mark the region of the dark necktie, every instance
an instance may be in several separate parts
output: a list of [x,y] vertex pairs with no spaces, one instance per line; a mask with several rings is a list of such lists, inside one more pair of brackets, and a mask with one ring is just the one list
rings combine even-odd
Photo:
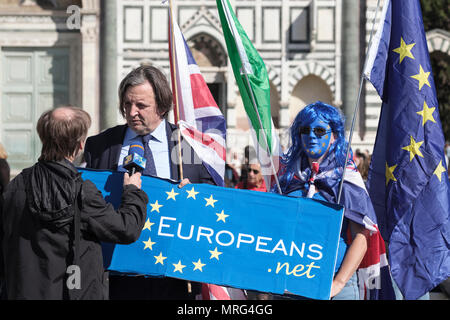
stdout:
[[143,172],[143,174],[148,175],[157,176],[154,160],[151,149],[149,147],[149,142],[151,138],[151,134],[146,134],[148,135],[142,136],[144,148],[144,156],[146,160],[146,166]]

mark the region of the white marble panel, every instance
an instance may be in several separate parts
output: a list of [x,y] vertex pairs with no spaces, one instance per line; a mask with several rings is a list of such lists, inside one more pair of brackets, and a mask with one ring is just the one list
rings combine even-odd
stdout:
[[330,42],[334,41],[335,16],[333,8],[319,8],[317,14],[318,18],[318,22],[317,41]]
[[124,41],[129,41],[133,42],[142,41],[143,37],[143,7],[124,7]]

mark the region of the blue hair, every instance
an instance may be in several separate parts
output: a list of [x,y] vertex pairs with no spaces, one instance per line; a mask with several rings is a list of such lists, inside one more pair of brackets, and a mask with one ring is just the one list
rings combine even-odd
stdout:
[[335,137],[334,143],[330,146],[329,153],[334,153],[336,161],[336,166],[343,167],[346,163],[347,142],[345,138],[345,119],[342,113],[335,107],[319,101],[317,101],[308,105],[297,114],[290,129],[290,134],[292,142],[291,146],[283,156],[281,160],[283,165],[285,165],[286,170],[282,177],[280,177],[280,182],[287,185],[292,178],[294,169],[297,162],[301,159],[306,159],[307,155],[301,142],[301,138],[299,131],[301,126],[307,126],[312,123],[315,119],[320,118],[329,123],[330,126]]

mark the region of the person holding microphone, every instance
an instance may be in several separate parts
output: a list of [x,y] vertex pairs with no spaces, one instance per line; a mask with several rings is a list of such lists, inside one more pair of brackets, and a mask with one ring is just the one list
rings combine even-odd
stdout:
[[90,116],[80,108],[66,106],[43,112],[37,124],[37,130],[42,143],[42,151],[38,162],[31,167],[25,169],[11,181],[0,200],[0,231],[1,253],[4,263],[0,268],[0,276],[5,279],[7,299],[59,300],[66,299],[108,299],[107,275],[104,271],[101,242],[128,244],[137,240],[144,226],[148,196],[141,188],[141,172],[124,173],[122,198],[120,206],[116,211],[111,204],[106,203],[101,193],[91,181],[83,180],[73,163],[78,154],[83,151],[88,130],[91,123]]

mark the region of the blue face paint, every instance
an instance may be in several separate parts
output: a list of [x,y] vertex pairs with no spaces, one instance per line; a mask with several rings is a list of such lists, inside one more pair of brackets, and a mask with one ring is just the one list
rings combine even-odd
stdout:
[[319,118],[308,125],[301,127],[300,131],[302,142],[303,147],[309,157],[313,159],[317,159],[324,155],[328,148],[332,133],[331,128],[327,122]]

